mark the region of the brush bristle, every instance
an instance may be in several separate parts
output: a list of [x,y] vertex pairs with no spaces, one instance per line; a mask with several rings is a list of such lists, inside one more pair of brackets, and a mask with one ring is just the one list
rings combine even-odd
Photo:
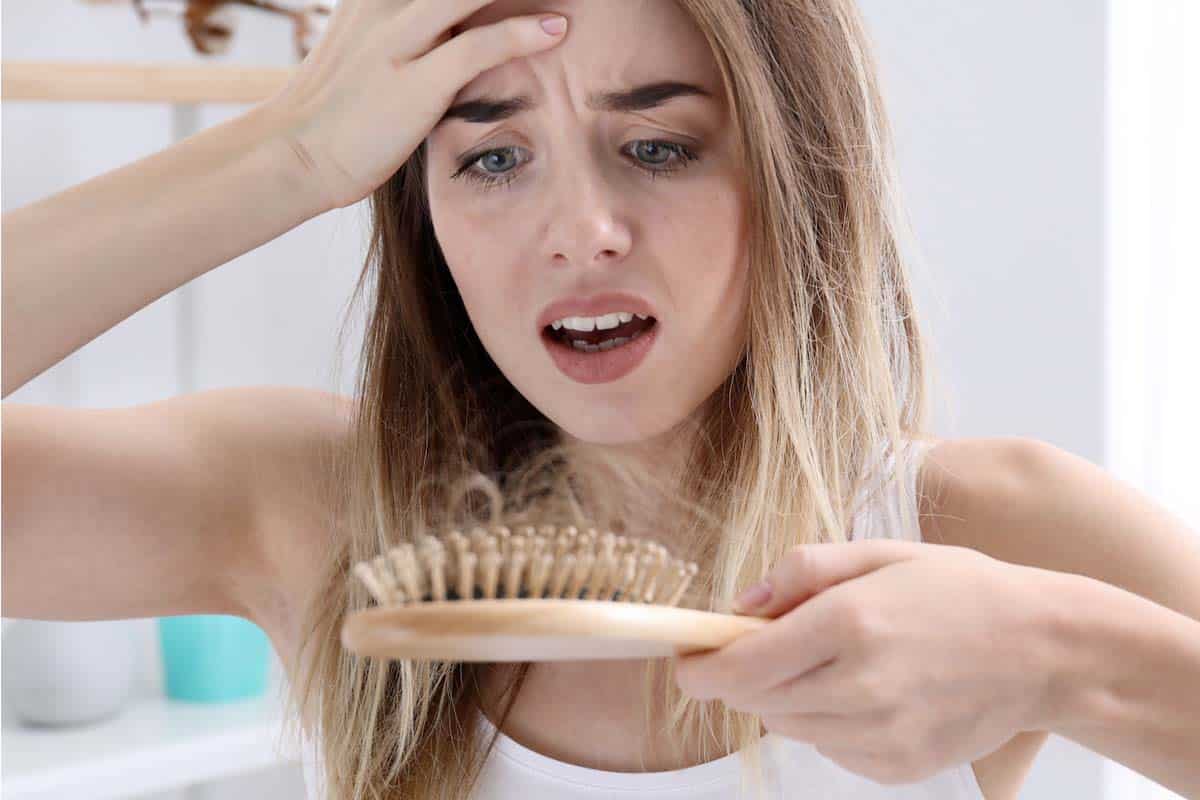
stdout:
[[638,602],[673,606],[679,603],[698,566],[670,556],[665,547],[649,539],[621,536],[591,528],[580,531],[574,526],[522,525],[515,534],[502,524],[488,528],[476,526],[467,535],[456,529],[439,536],[422,534],[415,543],[403,543],[374,558],[354,565],[353,572],[381,606],[395,606],[425,601],[533,598],[554,598]]

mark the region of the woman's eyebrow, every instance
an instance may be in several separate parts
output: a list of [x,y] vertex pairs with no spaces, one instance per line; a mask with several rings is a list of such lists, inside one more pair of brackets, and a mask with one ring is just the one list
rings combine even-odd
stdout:
[[[676,81],[661,81],[642,85],[621,91],[593,93],[587,99],[587,106],[596,111],[626,112],[649,109],[661,105],[674,98],[689,95],[711,97],[710,91],[689,83]],[[450,119],[459,119],[473,123],[489,123],[503,120],[525,111],[535,108],[537,104],[526,94],[508,98],[480,97],[451,106],[444,114],[435,127]]]

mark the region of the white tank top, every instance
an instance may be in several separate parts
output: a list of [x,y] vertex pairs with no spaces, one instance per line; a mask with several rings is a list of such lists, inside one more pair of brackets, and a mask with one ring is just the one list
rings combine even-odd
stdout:
[[[741,752],[733,753],[709,762],[677,770],[654,772],[617,772],[600,770],[559,761],[527,748],[500,731],[472,796],[473,800],[595,800],[617,796],[640,800],[727,800],[738,798],[742,779]],[[761,758],[767,798],[804,797],[849,800],[985,800],[970,762],[955,765],[924,780],[902,785],[883,785],[847,770],[818,752],[812,744],[768,732],[761,740]],[[850,539],[897,537],[884,520],[890,516],[866,507],[855,519]],[[916,467],[927,446],[915,443],[912,475],[892,476],[890,467],[882,473],[890,477],[883,502],[897,504],[901,489],[915,494]],[[301,755],[309,800],[320,800],[321,776],[314,749],[307,741]],[[489,738],[496,727],[485,717],[479,714],[480,734]],[[918,531],[898,538],[920,538]]]

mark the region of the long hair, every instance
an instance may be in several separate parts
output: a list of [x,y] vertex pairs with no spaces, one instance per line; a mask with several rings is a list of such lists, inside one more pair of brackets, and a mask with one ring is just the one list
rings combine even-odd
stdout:
[[[674,484],[651,483],[627,465],[572,450],[552,423],[519,393],[492,361],[472,326],[433,231],[426,195],[424,144],[370,199],[373,228],[364,269],[354,293],[369,299],[352,424],[334,468],[345,494],[331,525],[324,577],[306,612],[294,700],[306,735],[319,744],[326,796],[333,798],[467,798],[490,747],[478,733],[481,664],[359,659],[341,648],[338,631],[346,614],[369,606],[370,596],[350,575],[350,567],[420,533],[489,518],[472,486],[501,491],[506,519],[594,520],[615,530],[622,524],[612,509],[669,507],[671,531],[681,531],[701,569],[689,595],[691,606],[727,611],[735,595],[798,544],[845,540],[854,518],[892,470],[906,469],[906,442],[923,430],[925,410],[924,357],[899,244],[902,227],[887,124],[863,25],[853,0],[677,0],[706,37],[721,73],[747,183],[750,269],[745,348],[730,375],[694,415],[689,470]],[[762,729],[758,717],[682,696],[669,678],[670,660],[648,661],[645,687],[670,711],[663,723],[712,759],[740,748],[756,770]],[[914,531],[918,523],[915,498],[906,497],[891,525]],[[526,671],[518,669],[505,696],[509,709]]]

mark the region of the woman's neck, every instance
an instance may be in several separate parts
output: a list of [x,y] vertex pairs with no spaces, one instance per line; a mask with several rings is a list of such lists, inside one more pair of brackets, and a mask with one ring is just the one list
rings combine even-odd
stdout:
[[676,429],[650,439],[618,444],[594,444],[571,438],[567,440],[576,456],[578,467],[599,478],[616,477],[616,482],[610,485],[613,494],[601,493],[607,497],[599,502],[611,504],[619,508],[619,515],[627,535],[654,539],[675,552],[680,545],[687,544],[670,535],[680,527],[676,518],[680,508],[678,503],[691,452],[690,439]]

